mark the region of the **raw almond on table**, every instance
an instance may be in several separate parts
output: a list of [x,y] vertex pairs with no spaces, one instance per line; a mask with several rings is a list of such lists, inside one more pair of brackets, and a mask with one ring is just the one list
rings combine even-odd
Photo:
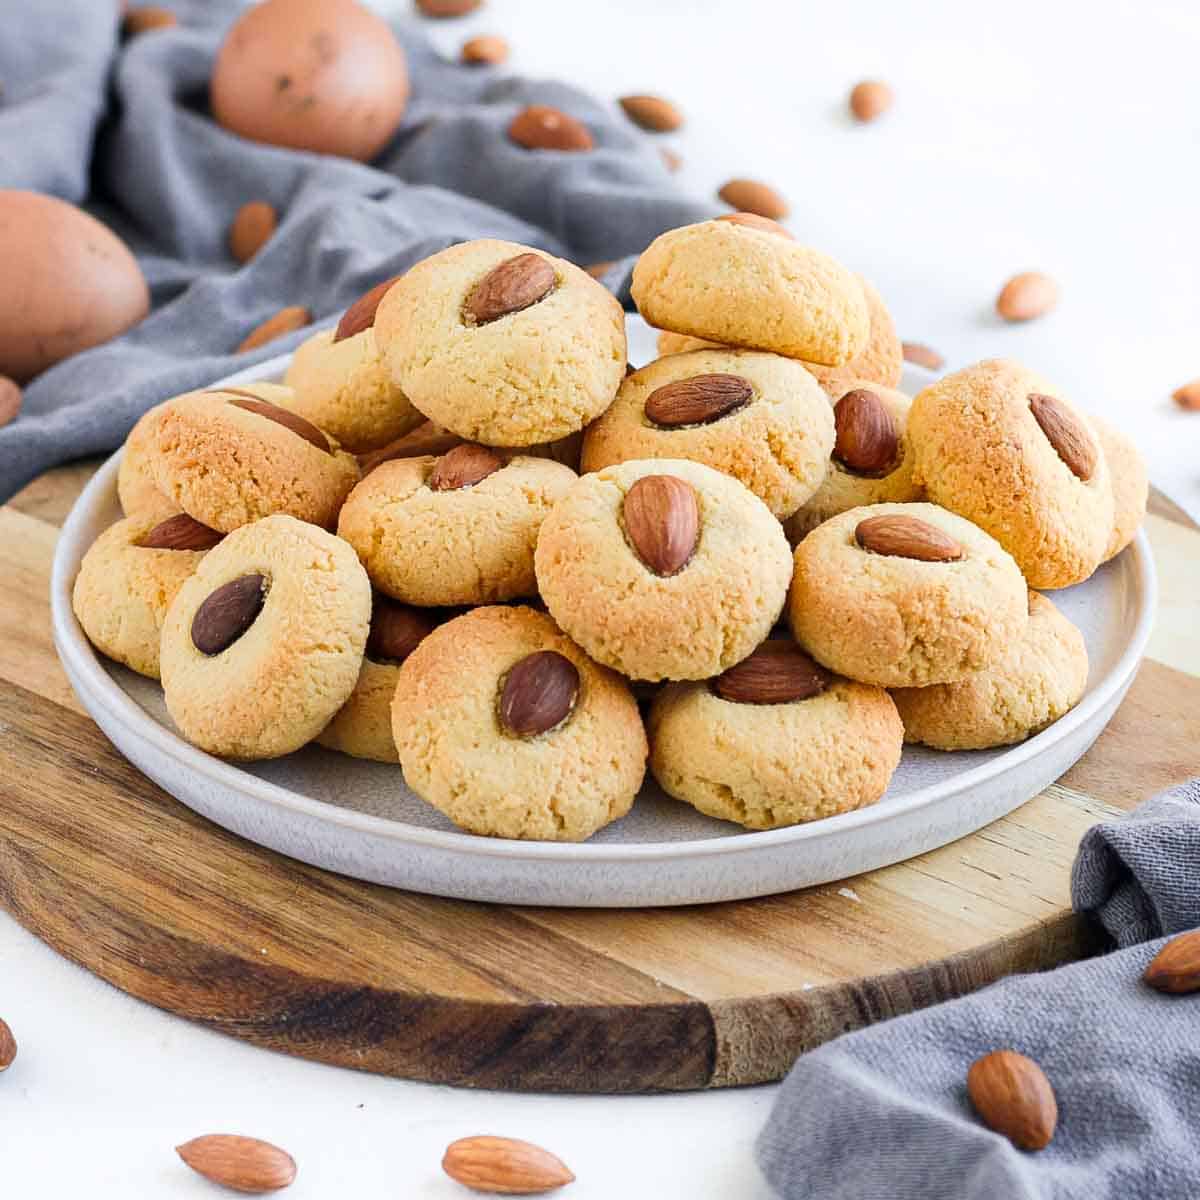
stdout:
[[684,480],[671,475],[648,475],[637,480],[627,491],[622,507],[626,534],[639,558],[653,573],[664,577],[676,574],[691,560],[699,537],[699,508],[695,489]]
[[955,539],[937,527],[918,518],[899,514],[885,515],[866,518],[856,526],[856,540],[863,549],[883,556],[908,558],[924,562],[943,563],[960,560],[963,556],[963,548]]
[[849,97],[849,105],[851,112],[856,119],[865,123],[876,119],[890,109],[894,99],[892,90],[886,82],[875,80],[868,80],[858,83],[852,90]]
[[1027,321],[1044,315],[1056,306],[1058,299],[1058,286],[1050,277],[1040,272],[1032,271],[1018,274],[1007,281],[996,299],[996,312],[1005,320],[1011,322]]
[[15,1060],[17,1052],[17,1045],[9,1025],[0,1017],[0,1072],[7,1070]]
[[532,105],[524,109],[515,116],[508,128],[508,135],[512,141],[528,149],[549,149],[563,151],[586,151],[594,148],[594,139],[586,126],[574,117],[550,106],[542,105]]
[[230,251],[236,261],[243,264],[249,261],[273,235],[277,226],[277,215],[274,207],[264,201],[252,201],[242,205],[231,224],[228,238]]
[[682,113],[672,102],[656,95],[638,94],[621,97],[618,102],[629,118],[641,128],[654,132],[668,132],[680,128],[684,122]]
[[1052,1086],[1041,1068],[1030,1058],[1011,1050],[1001,1050],[986,1055],[972,1064],[967,1077],[967,1088],[971,1102],[985,1124],[1006,1137],[1020,1149],[1032,1151],[1043,1149],[1052,1140],[1057,1124],[1057,1105]]
[[1178,406],[1186,411],[1200,411],[1200,378],[1182,386],[1174,392],[1172,398]]
[[476,1191],[514,1195],[533,1195],[553,1190],[575,1181],[575,1176],[557,1157],[539,1146],[521,1140],[489,1136],[477,1136],[458,1140],[447,1148],[442,1163],[443,1169],[452,1179]]
[[460,54],[463,63],[474,65],[496,65],[506,61],[510,53],[509,44],[505,39],[497,35],[478,35],[467,40],[463,45]]
[[239,344],[235,352],[242,353],[256,349],[281,336],[299,330],[311,323],[312,315],[308,309],[300,306],[289,306],[279,311],[256,328]]
[[1146,968],[1143,978],[1148,985],[1158,991],[1170,994],[1185,994],[1200,992],[1200,928],[1175,936],[1164,945]]
[[750,179],[736,178],[725,183],[718,192],[720,198],[736,210],[751,213],[774,220],[778,220],[789,215],[789,206],[780,194],[764,183]]
[[905,361],[936,371],[941,369],[944,365],[945,361],[942,355],[930,347],[921,343],[911,342],[902,342],[902,353]]
[[196,1138],[175,1148],[181,1159],[196,1172],[211,1181],[236,1191],[251,1194],[262,1194],[286,1188],[294,1181],[297,1171],[294,1159],[283,1150],[265,1141],[237,1135],[216,1134]]

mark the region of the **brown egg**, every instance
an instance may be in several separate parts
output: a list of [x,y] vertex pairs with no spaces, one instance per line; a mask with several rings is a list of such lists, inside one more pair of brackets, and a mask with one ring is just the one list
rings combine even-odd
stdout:
[[214,117],[224,127],[250,140],[370,161],[394,134],[402,119],[409,93],[406,57],[387,24],[354,0],[266,0],[248,10],[231,28],[216,57],[209,94]]
[[123,242],[96,219],[59,198],[26,191],[0,189],[0,260],[5,266],[0,281],[0,371],[22,383],[66,357],[116,337],[141,320],[149,309],[148,287],[136,260]]

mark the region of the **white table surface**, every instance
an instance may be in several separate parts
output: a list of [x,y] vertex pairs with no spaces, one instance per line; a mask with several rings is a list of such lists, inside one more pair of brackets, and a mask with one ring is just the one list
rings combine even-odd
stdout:
[[[518,72],[571,79],[601,94],[660,91],[685,108],[689,126],[665,139],[686,157],[681,186],[705,196],[732,175],[760,176],[790,197],[796,234],[873,277],[896,315],[903,337],[937,346],[952,367],[997,354],[1019,357],[1059,381],[1075,399],[1125,426],[1146,453],[1157,484],[1200,518],[1199,415],[1179,414],[1168,399],[1173,387],[1200,374],[1200,225],[1195,211],[1200,182],[1194,79],[1200,8],[1189,0],[1081,6],[1040,0],[802,4],[787,0],[609,0],[603,3],[493,0],[470,19],[429,25],[438,44],[453,51],[469,33],[497,31],[511,38]],[[290,1197],[448,1197],[466,1194],[439,1173],[441,1150],[454,1138],[484,1131],[531,1138],[561,1154],[579,1175],[571,1197],[760,1198],[768,1194],[753,1165],[752,1144],[772,1101],[774,1088],[643,1098],[564,1098],[463,1091],[383,1079],[270,1054],[193,1026],[133,1001],[59,958],[0,912],[0,1009],[21,1044],[17,1063],[0,1078],[0,1141],[5,1195],[36,1197],[198,1197],[216,1194],[175,1159],[173,1145],[205,1132],[242,1132],[273,1140],[296,1155],[301,1171]],[[1052,273],[1063,286],[1062,306],[1040,323],[1006,327],[992,315],[993,297],[1008,275],[1031,267]],[[853,82],[874,75],[896,89],[896,109],[873,127],[855,127],[845,115],[844,98]]]

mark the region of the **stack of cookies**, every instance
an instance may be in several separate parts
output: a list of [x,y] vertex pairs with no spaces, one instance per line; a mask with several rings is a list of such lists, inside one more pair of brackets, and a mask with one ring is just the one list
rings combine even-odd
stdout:
[[399,766],[409,787],[466,831],[510,838],[581,840],[630,810],[648,767],[666,792],[712,816],[762,830],[852,811],[884,795],[907,740],[942,749],[977,749],[1018,741],[1054,721],[1079,701],[1089,670],[1082,636],[1038,591],[1077,584],[1130,542],[1145,510],[1146,477],[1133,446],[1016,362],[989,361],[944,378],[911,400],[900,391],[901,348],[884,301],[865,280],[761,218],[739,214],[665,233],[646,250],[633,273],[633,298],[660,331],[660,358],[636,372],[628,366],[623,313],[613,297],[581,268],[537,250],[489,239],[453,246],[382,283],[298,350],[284,380],[185,394],[150,411],[128,437],[118,483],[125,515],[85,556],[74,590],[75,612],[93,644],[106,655],[162,682],[168,710],[184,737],[213,754],[244,760],[286,755],[309,742]]

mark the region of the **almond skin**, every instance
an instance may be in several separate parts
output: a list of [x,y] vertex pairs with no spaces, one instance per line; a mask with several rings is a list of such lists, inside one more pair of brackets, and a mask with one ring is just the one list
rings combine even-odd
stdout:
[[731,374],[711,373],[673,381],[656,389],[647,399],[645,406],[646,417],[658,425],[671,428],[712,423],[744,407],[753,399],[753,387],[747,379]]
[[941,370],[945,362],[943,356],[933,349],[921,343],[909,342],[903,342],[902,349],[904,360],[934,371]]
[[378,594],[374,597],[371,624],[366,649],[366,656],[376,662],[401,663],[434,628],[434,622],[428,612]]
[[887,473],[896,461],[899,441],[894,419],[877,394],[867,389],[854,389],[841,396],[834,409],[836,438],[833,456],[851,471],[864,475],[880,476]]
[[23,402],[23,393],[21,387],[13,380],[6,376],[0,375],[0,427],[7,425],[18,416]]
[[137,545],[142,548],[169,550],[206,551],[217,545],[223,538],[223,534],[201,523],[185,513],[180,513],[159,523],[150,530]]
[[230,581],[215,590],[200,605],[194,615],[191,627],[191,640],[198,651],[209,656],[220,654],[240,638],[256,620],[265,602],[266,580],[262,574],[250,574]]
[[453,18],[466,15],[480,7],[482,0],[416,0],[416,5],[419,11],[425,16],[437,19]]
[[574,664],[557,652],[547,650],[532,653],[515,664],[508,673],[501,692],[499,711],[501,723],[509,732],[522,737],[536,736],[558,726],[573,710],[579,691],[579,673]]
[[165,7],[148,5],[131,8],[126,12],[123,25],[125,33],[129,36],[136,36],[150,31],[172,27],[178,24],[178,17]]
[[794,241],[794,235],[777,221],[764,217],[752,212],[735,212],[718,216],[716,220],[732,223],[785,237]]
[[679,109],[670,101],[658,96],[647,94],[637,94],[619,98],[619,102],[628,117],[641,128],[653,132],[668,132],[680,128],[685,121]]
[[460,56],[463,63],[471,65],[497,65],[506,61],[510,53],[509,43],[499,35],[480,35],[468,39],[461,48]]
[[277,215],[274,207],[264,201],[253,201],[245,204],[239,209],[231,224],[228,237],[229,247],[232,255],[237,262],[243,264],[251,260],[260,249],[273,235],[277,227]]
[[[1182,386],[1174,392],[1172,398],[1179,407],[1186,411],[1200,411],[1200,378]],[[4,419],[0,418],[1,425]]]
[[858,83],[852,90],[849,97],[849,107],[852,114],[858,121],[866,123],[874,120],[881,116],[891,108],[894,98],[892,90],[887,83],[876,80],[869,80]]
[[430,421],[425,421],[413,430],[378,450],[361,456],[359,462],[361,473],[364,477],[381,464],[394,459],[442,455],[462,443],[463,439]]
[[488,1136],[478,1136],[457,1140],[447,1148],[442,1163],[444,1172],[457,1182],[477,1191],[511,1195],[532,1195],[551,1191],[574,1181],[575,1176],[556,1156],[536,1145],[520,1140]]
[[333,339],[335,343],[353,336],[373,327],[378,307],[388,290],[400,279],[400,275],[395,275],[374,286],[356,301],[346,310],[338,324]]
[[1067,406],[1052,396],[1034,393],[1028,397],[1032,414],[1045,435],[1062,460],[1077,478],[1085,482],[1093,476],[1097,463],[1097,447],[1089,432]]
[[235,353],[244,353],[258,348],[281,336],[299,330],[311,323],[312,317],[308,309],[300,306],[289,306],[281,310],[254,329],[238,346]]
[[1012,1050],[999,1050],[980,1058],[970,1067],[967,1078],[967,1090],[974,1108],[986,1125],[1006,1137],[1020,1149],[1034,1151],[1043,1149],[1053,1138],[1057,1122],[1057,1104],[1051,1084],[1036,1062]]
[[915,517],[888,514],[865,519],[856,526],[855,537],[860,547],[867,551],[889,557],[903,557],[925,562],[945,563],[960,560],[964,553],[960,544],[952,537],[933,525]]
[[242,1193],[262,1194],[288,1187],[296,1177],[297,1169],[294,1159],[280,1148],[261,1140],[237,1135],[215,1134],[196,1138],[175,1148],[184,1162],[200,1175],[213,1182]]
[[666,475],[649,475],[637,480],[627,491],[622,508],[626,534],[633,548],[645,566],[657,575],[665,577],[674,575],[685,567],[695,551],[699,535],[699,506],[695,491],[689,483],[677,477]]
[[503,458],[492,449],[473,443],[463,443],[450,450],[436,462],[428,480],[429,487],[435,491],[453,491],[477,484],[505,466]]
[[767,641],[756,649],[748,658],[716,677],[712,685],[713,691],[721,698],[730,702],[757,704],[781,704],[804,700],[820,694],[828,687],[831,678],[828,672],[817,664],[794,643],[783,641]]
[[17,1044],[10,1028],[4,1020],[0,1018],[0,1072],[7,1070],[15,1060],[17,1053]]
[[227,402],[232,406],[254,413],[286,428],[319,450],[327,454],[333,453],[330,443],[321,430],[296,413],[258,398],[240,396]]
[[472,290],[465,307],[466,314],[478,325],[485,324],[538,303],[553,291],[557,284],[557,277],[551,263],[535,253],[524,253],[506,260],[490,270]]
[[528,149],[542,149],[564,151],[587,151],[594,148],[594,139],[586,126],[575,118],[553,107],[544,105],[532,105],[518,113],[508,127],[508,135],[512,141]]
[[1014,276],[1003,287],[996,300],[996,310],[999,316],[1009,322],[1027,321],[1044,315],[1056,306],[1058,299],[1058,286],[1051,278],[1039,272],[1025,272]]
[[718,195],[726,203],[738,211],[751,213],[774,220],[779,220],[787,216],[789,212],[788,204],[779,193],[765,184],[754,180],[738,178],[729,181],[720,188]]
[[1161,949],[1145,970],[1143,978],[1148,985],[1158,991],[1170,994],[1186,994],[1200,991],[1200,930],[1194,930],[1172,937]]

